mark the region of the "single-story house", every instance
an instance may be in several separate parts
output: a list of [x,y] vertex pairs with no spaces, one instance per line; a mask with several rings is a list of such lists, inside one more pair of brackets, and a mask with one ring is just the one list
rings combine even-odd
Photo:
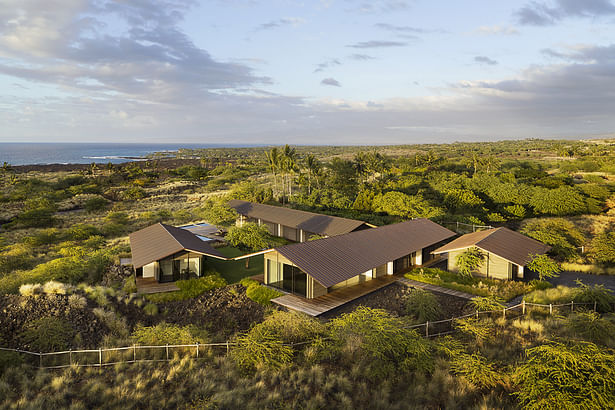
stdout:
[[455,233],[427,219],[416,219],[400,223],[369,229],[361,230],[321,239],[278,247],[264,254],[264,284],[310,299],[322,296],[335,290],[359,284],[379,277],[403,272],[413,267],[420,266],[433,258],[432,251],[454,236]]
[[475,274],[486,277],[513,280],[524,277],[524,268],[531,259],[532,255],[544,254],[551,250],[550,246],[504,227],[470,233],[462,236],[433,251],[434,254],[448,254],[448,270],[454,272],[458,270],[456,264],[457,256],[472,247],[476,247],[483,251],[485,259]]
[[271,235],[285,238],[295,242],[306,242],[312,235],[317,235],[329,237],[370,228],[374,226],[362,221],[349,219],[287,208],[256,203],[240,200],[231,200],[228,205],[238,212],[237,226],[241,226],[247,222],[255,223],[266,226]]
[[170,282],[185,278],[203,276],[205,259],[209,257],[226,260],[227,258],[205,241],[190,231],[161,223],[157,223],[133,233],[129,236],[132,255],[132,262],[137,277],[154,278],[159,282]]

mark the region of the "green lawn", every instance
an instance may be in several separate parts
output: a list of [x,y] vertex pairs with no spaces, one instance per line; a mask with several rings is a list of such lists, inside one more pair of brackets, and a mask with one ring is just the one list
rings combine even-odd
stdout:
[[[218,272],[229,284],[238,282],[243,278],[264,273],[263,255],[259,255],[250,258],[249,263],[249,268],[246,270],[246,260],[232,261],[225,261],[212,258],[208,258],[207,265]],[[218,248],[216,249],[227,257],[236,257],[245,254],[238,249],[230,246]]]

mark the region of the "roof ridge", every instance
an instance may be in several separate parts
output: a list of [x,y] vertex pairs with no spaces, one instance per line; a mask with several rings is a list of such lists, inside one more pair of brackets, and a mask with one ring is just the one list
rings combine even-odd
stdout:
[[367,223],[366,221],[333,215],[331,215],[315,212],[298,209],[284,206],[271,205],[257,202],[248,201],[237,199],[233,199],[230,201],[238,201],[242,202],[246,204],[254,204],[274,208],[286,210],[296,212],[313,215],[333,218],[362,223]]
[[[172,234],[168,228],[169,227],[171,227],[177,229],[181,229],[183,228],[178,228],[174,226],[165,224],[161,223],[163,222],[158,222],[173,239],[176,242],[183,248],[186,249],[185,245],[178,240],[173,233]],[[195,235],[186,230],[182,230],[189,233],[193,235]]]

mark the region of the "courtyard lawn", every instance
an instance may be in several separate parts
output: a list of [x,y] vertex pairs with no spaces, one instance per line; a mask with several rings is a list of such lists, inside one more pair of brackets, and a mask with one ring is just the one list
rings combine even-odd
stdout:
[[[213,258],[208,258],[207,265],[218,272],[229,284],[236,283],[244,278],[265,273],[264,272],[264,260],[262,255],[258,255],[250,258],[249,263],[249,268],[246,270],[246,260],[232,261],[224,261]],[[227,246],[225,247],[217,248],[217,250],[227,257],[235,257],[243,255],[245,253],[231,246]]]

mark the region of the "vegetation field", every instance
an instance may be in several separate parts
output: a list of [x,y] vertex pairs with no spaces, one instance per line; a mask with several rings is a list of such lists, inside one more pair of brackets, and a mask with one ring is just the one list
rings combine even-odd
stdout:
[[[119,261],[130,257],[128,234],[157,222],[175,225],[207,221],[228,231],[221,252],[233,257],[284,244],[256,225],[233,227],[236,215],[225,203],[230,199],[241,199],[363,220],[379,226],[421,216],[451,227],[460,224],[506,226],[551,246],[552,274],[561,266],[612,275],[615,265],[615,140],[555,141],[533,140],[375,147],[274,147],[190,150],[154,155],[147,161],[117,165],[11,167],[6,163],[0,170],[0,346],[37,352],[147,344],[230,342],[228,351],[207,351],[198,360],[181,355],[168,362],[116,366],[102,369],[69,368],[58,370],[33,369],[15,352],[0,352],[0,408],[524,408],[615,408],[615,324],[612,293],[599,286],[558,287],[547,289],[543,282],[526,283],[479,279],[433,269],[410,272],[407,277],[479,295],[469,306],[422,291],[391,288],[320,320],[276,310],[269,301],[278,293],[244,278],[264,272],[262,256],[233,262],[208,261],[207,275],[178,282],[179,291],[145,296],[136,294],[134,273]],[[538,308],[522,317],[486,317],[456,321],[453,335],[428,339],[411,326],[478,310],[500,309],[502,301],[521,296],[536,303],[585,303],[593,309],[556,312],[553,316]]]

